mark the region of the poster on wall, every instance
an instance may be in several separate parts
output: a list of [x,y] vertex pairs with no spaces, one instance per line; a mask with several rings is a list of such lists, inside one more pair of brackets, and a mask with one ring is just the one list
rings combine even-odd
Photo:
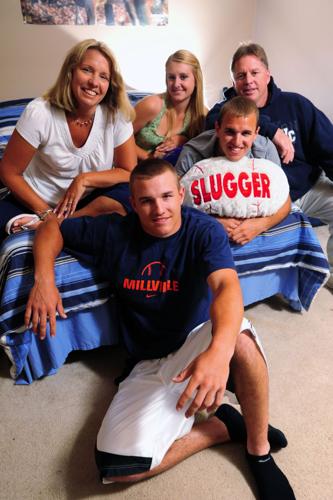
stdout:
[[164,26],[168,24],[168,0],[21,0],[21,6],[24,23],[30,24],[63,25],[94,25],[99,24],[113,26]]

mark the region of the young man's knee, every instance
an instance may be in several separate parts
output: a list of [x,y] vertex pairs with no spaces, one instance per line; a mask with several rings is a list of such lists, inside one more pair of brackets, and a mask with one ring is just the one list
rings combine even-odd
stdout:
[[256,358],[261,357],[264,361],[264,356],[259,347],[257,343],[255,338],[250,330],[243,330],[239,335],[236,343],[234,355],[232,359],[233,362],[242,364],[247,363],[253,363]]
[[95,459],[97,467],[99,471],[101,480],[105,479],[116,482],[118,480],[123,482],[127,480],[130,482],[134,482],[142,479],[144,474],[150,470],[152,461],[152,457],[143,457],[119,455],[111,453],[100,451],[95,447]]

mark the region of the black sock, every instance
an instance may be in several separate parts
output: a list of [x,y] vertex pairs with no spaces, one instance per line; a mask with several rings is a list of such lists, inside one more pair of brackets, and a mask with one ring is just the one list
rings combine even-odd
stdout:
[[[226,404],[222,404],[217,410],[215,414],[226,426],[229,434],[232,441],[246,443],[247,436],[245,424],[243,417],[237,410],[230,405]],[[288,443],[286,438],[282,431],[270,425],[268,427],[268,440],[272,449],[277,449],[286,447]]]
[[246,453],[246,457],[257,486],[260,500],[295,500],[295,496],[287,478],[286,477],[276,464],[273,458],[270,454],[259,456],[250,455],[247,451]]

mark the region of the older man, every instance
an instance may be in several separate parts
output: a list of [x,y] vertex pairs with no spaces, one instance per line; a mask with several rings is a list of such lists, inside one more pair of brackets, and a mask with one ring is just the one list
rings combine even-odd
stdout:
[[270,73],[267,56],[263,48],[257,44],[252,43],[241,45],[233,56],[231,64],[231,73],[234,85],[225,92],[225,100],[215,105],[207,116],[207,128],[213,128],[220,109],[226,101],[237,95],[248,97],[256,103],[260,112],[260,133],[270,138],[276,146],[280,154],[283,168],[289,180],[291,198],[307,215],[319,218],[329,225],[329,237],[327,245],[327,251],[331,274],[327,285],[333,290],[333,131],[333,126],[329,119],[306,98],[299,94],[281,91],[276,85]]

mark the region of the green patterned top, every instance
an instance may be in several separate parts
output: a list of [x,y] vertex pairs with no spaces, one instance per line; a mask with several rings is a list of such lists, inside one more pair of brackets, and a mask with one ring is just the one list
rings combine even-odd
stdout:
[[[166,111],[166,106],[165,97],[164,95],[163,101],[163,105],[161,110],[157,116],[150,122],[145,125],[142,129],[138,131],[135,135],[136,144],[140,147],[146,151],[151,152],[155,150],[157,146],[165,140],[166,136],[160,135],[157,132],[160,122]],[[182,129],[180,130],[179,135],[186,135],[187,130],[188,131],[190,119],[190,114],[187,110],[185,117]]]

